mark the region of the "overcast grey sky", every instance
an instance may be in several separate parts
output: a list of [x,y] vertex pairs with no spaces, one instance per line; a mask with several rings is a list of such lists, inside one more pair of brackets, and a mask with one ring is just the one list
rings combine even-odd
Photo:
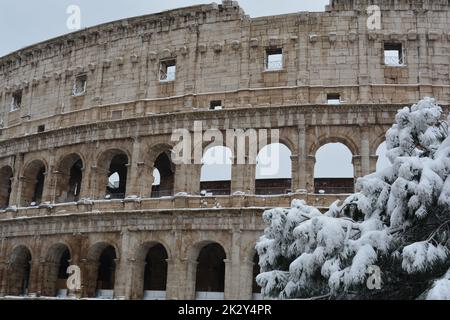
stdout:
[[[65,24],[69,16],[66,12],[69,5],[78,5],[81,10],[81,27],[84,28],[107,22],[129,17],[159,12],[171,9],[199,4],[206,4],[214,2],[221,3],[221,0],[165,0],[161,1],[151,0],[40,0],[36,1],[28,0],[0,0],[0,57],[13,51],[44,40],[70,32]],[[323,11],[329,0],[240,0],[239,3],[249,15],[253,17],[305,11]]]

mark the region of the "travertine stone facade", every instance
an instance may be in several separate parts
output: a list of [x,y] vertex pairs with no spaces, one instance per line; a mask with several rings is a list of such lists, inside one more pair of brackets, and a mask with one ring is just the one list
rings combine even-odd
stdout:
[[[427,96],[433,96],[446,110],[449,102],[450,1],[333,0],[323,13],[302,13],[250,19],[236,2],[225,0],[220,4],[202,5],[108,23],[34,45],[0,58],[0,209],[0,255],[0,295],[21,294],[56,295],[62,260],[81,267],[83,288],[77,294],[87,297],[95,295],[97,290],[114,290],[114,297],[141,299],[146,291],[165,291],[147,286],[147,265],[155,265],[147,253],[158,244],[163,247],[167,278],[165,298],[194,299],[197,292],[223,290],[225,299],[251,299],[254,268],[254,246],[264,227],[261,217],[264,207],[289,206],[292,199],[299,198],[324,208],[345,195],[314,195],[315,152],[325,143],[342,142],[352,151],[356,178],[374,171],[377,159],[376,152],[398,109]],[[280,141],[292,152],[292,193],[278,196],[255,196],[255,164],[232,165],[231,196],[200,196],[200,165],[166,164],[171,197],[155,197],[157,191],[152,190],[153,170],[175,145],[170,136],[175,128],[193,130],[195,121],[201,121],[204,129],[280,129]],[[204,252],[206,257],[225,256],[224,283],[209,287],[200,270],[208,270],[200,258]],[[120,199],[106,199],[108,175],[117,169],[121,172]],[[370,3],[381,7],[382,29],[368,30],[366,8]],[[394,66],[385,63],[385,46],[399,48],[402,62]],[[276,69],[267,68],[267,55],[272,52],[282,53],[282,64]],[[329,94],[340,96],[341,105],[326,105]],[[103,279],[106,260],[114,271],[111,279]],[[173,63],[177,66],[174,78],[162,76]],[[221,101],[222,110],[209,110],[212,101]],[[218,243],[222,249],[202,250]]]

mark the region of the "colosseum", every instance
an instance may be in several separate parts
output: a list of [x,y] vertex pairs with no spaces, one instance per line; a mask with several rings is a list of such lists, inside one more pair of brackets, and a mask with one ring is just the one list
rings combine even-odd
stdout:
[[[355,179],[373,172],[377,164],[377,151],[399,108],[413,103],[426,96],[433,96],[446,110],[449,102],[450,0],[331,0],[324,12],[303,12],[251,19],[235,1],[223,0],[221,4],[200,5],[117,21],[86,29],[30,46],[0,58],[0,296],[59,297],[134,299],[254,299],[260,297],[254,279],[259,270],[254,246],[264,229],[262,214],[266,208],[289,207],[292,199],[303,199],[321,209],[353,192]],[[256,179],[256,162],[248,156],[244,163],[230,165],[231,179],[224,181],[201,181],[202,163],[173,163],[174,129],[194,130],[199,122],[203,129],[279,130],[279,140],[290,152],[290,179]],[[354,174],[351,179],[315,178],[316,152],[328,143],[341,143],[350,150]],[[66,286],[68,265],[80,266],[81,287],[69,291]],[[368,6],[375,4],[381,8],[381,28],[370,28]],[[110,183],[112,174],[118,178]]]

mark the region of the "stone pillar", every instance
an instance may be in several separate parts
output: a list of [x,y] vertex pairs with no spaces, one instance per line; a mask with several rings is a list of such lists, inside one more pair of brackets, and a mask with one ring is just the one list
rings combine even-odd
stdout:
[[141,142],[139,138],[135,138],[133,141],[131,159],[129,159],[127,174],[126,193],[126,197],[131,197],[135,196],[140,197],[141,191],[141,187],[145,182],[140,175],[141,175],[141,168],[139,159],[141,155],[140,146],[141,148]]
[[240,295],[241,286],[240,279],[241,281],[240,275],[241,269],[240,260],[241,250],[240,252],[241,244],[241,231],[239,230],[239,226],[235,226],[232,235],[232,243],[231,248],[229,252],[230,256],[225,261],[225,299],[232,300],[238,300]]
[[304,175],[302,175],[304,178],[305,183],[304,184],[305,188],[308,192],[309,193],[314,193],[315,191],[314,178],[314,171],[315,167],[316,159],[314,155],[310,155],[308,156],[303,158],[304,165],[303,163],[302,167],[304,167]]
[[363,173],[362,166],[362,157],[359,155],[354,155],[353,158],[352,162],[354,167],[354,177],[357,178],[362,177],[362,171]]
[[54,296],[55,294],[54,290],[55,288],[57,278],[58,274],[59,263],[50,262],[46,261],[41,261],[40,266],[40,276],[39,274],[40,282],[40,288],[41,288],[40,292],[42,296]]
[[294,154],[290,156],[292,166],[291,175],[292,178],[291,185],[292,192],[296,192],[295,191],[303,188],[299,187],[301,186],[301,179],[299,171],[300,170],[299,165],[299,156],[295,154]]
[[55,156],[51,155],[48,163],[48,167],[46,171],[45,176],[43,192],[42,199],[42,203],[47,202],[53,203],[55,202],[56,180],[56,175],[54,171],[54,157]]
[[7,295],[7,280],[8,276],[7,272],[8,268],[8,263],[5,261],[0,261],[0,297]]
[[22,182],[20,178],[22,173],[23,161],[23,154],[20,154],[16,156],[16,160],[14,168],[14,179],[12,182],[10,198],[10,206],[17,205],[15,206],[20,206],[21,191],[22,187]]
[[109,168],[108,170],[98,166],[92,166],[91,170],[91,174],[89,178],[90,180],[90,189],[85,191],[87,191],[90,193],[90,197],[86,198],[95,199],[104,199],[106,194],[106,189],[108,181],[108,177],[110,173]]
[[131,246],[130,232],[126,229],[122,231],[120,251],[120,259],[116,259],[115,263],[116,267],[115,272],[114,297],[121,299],[130,299],[131,295],[131,290],[133,279],[133,268],[129,266],[134,264],[134,258],[130,255],[133,254],[129,249],[133,246]]
[[[293,192],[300,190],[309,190],[307,185],[308,181],[307,161],[306,138],[306,128],[304,122],[298,129],[298,155],[291,155],[292,163],[292,168],[293,173],[292,177],[293,181],[292,182]],[[302,119],[302,123],[306,120]]]
[[200,191],[201,164],[180,164],[176,166],[174,181],[174,195],[181,192],[185,192],[191,195],[198,195]]
[[244,260],[240,265],[240,294],[237,298],[240,300],[252,300],[253,298],[253,268],[254,264],[253,262],[248,260],[249,259],[244,259]]
[[94,199],[94,184],[93,184],[95,172],[90,164],[84,164],[83,168],[82,169],[82,178],[80,194],[80,199]]
[[167,262],[168,267],[167,271],[166,300],[180,300],[185,298],[185,293],[182,289],[186,283],[186,279],[185,275],[187,274],[187,269],[186,260],[183,260],[177,257],[172,258],[174,259],[168,259]]
[[[236,294],[234,291],[236,290],[236,283],[239,279],[239,271],[237,274],[233,274],[234,269],[233,266],[232,260],[228,259],[224,259],[225,267],[225,272],[224,295],[224,299],[227,300],[236,300],[237,298]],[[240,284],[238,283],[237,283],[238,286]]]
[[[256,167],[256,164],[237,164],[233,164],[232,169],[231,192],[232,195],[236,192],[244,192],[247,194],[255,194]],[[236,163],[236,161],[232,162]]]
[[368,128],[361,128],[361,139],[360,143],[361,163],[361,176],[356,176],[359,177],[365,176],[371,173],[370,168],[370,150],[369,133]]
[[39,296],[40,294],[41,289],[41,285],[42,265],[42,261],[36,258],[32,258],[34,259],[30,262],[31,266],[29,279],[28,294],[30,296]]
[[95,292],[97,284],[97,274],[99,263],[94,261],[90,261],[86,259],[82,259],[80,262],[81,271],[82,275],[82,284],[81,293],[82,297],[86,298],[91,297],[95,297],[96,292]]
[[196,296],[196,275],[198,262],[196,260],[188,259],[184,259],[180,261],[184,266],[185,272],[186,270],[184,279],[180,278],[180,283],[184,283],[185,285],[185,292],[183,297],[181,298],[184,300],[195,300]]

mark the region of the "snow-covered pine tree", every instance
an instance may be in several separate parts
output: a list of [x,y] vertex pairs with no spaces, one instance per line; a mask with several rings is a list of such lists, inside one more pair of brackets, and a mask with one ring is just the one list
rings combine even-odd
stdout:
[[[261,274],[256,278],[266,298],[290,299],[298,298],[365,299],[406,299],[427,298],[431,299],[450,298],[450,140],[447,120],[442,122],[442,110],[432,98],[426,98],[415,105],[399,110],[393,126],[386,134],[388,157],[392,165],[383,170],[359,179],[356,185],[358,191],[341,203],[335,202],[325,214],[299,200],[294,200],[290,209],[277,208],[264,212],[263,219],[268,226],[256,247],[260,260]],[[381,282],[377,290],[377,271],[381,270]]]

